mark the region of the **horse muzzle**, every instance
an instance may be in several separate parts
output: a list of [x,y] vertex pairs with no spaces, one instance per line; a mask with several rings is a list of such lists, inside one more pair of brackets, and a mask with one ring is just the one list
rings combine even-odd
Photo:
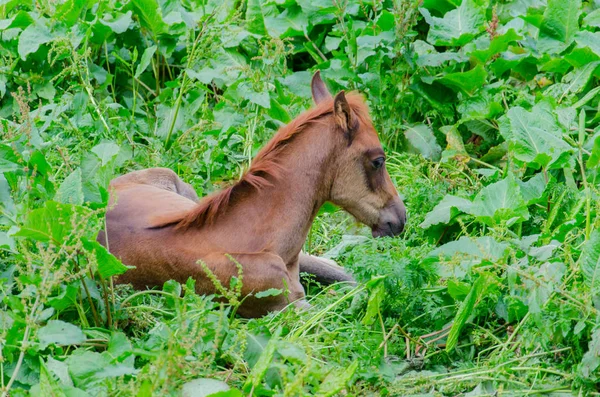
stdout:
[[399,234],[403,231],[406,220],[406,209],[403,202],[397,197],[391,201],[380,211],[379,222],[372,227],[372,236],[374,237],[395,236]]

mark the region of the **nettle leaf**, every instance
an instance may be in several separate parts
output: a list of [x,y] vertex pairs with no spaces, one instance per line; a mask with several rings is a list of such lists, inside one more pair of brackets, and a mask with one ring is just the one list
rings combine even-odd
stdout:
[[153,57],[157,49],[157,48],[156,44],[145,49],[143,53],[139,64],[137,65],[135,73],[135,78],[139,78],[141,74],[145,71],[150,64]]
[[83,188],[81,168],[77,168],[77,169],[67,176],[58,189],[54,197],[54,200],[61,203],[81,205],[84,201],[84,197]]
[[424,220],[420,225],[421,228],[425,228],[442,223],[445,224],[449,224],[451,219],[461,213],[469,213],[472,209],[473,203],[469,200],[448,194],[433,208],[433,210],[427,214]]
[[123,263],[106,250],[107,249],[96,241],[91,241],[85,238],[82,238],[83,247],[89,252],[93,254],[97,262],[98,272],[102,278],[106,278],[124,273],[130,268],[122,264]]
[[487,79],[487,73],[482,65],[478,64],[472,69],[465,72],[449,73],[440,78],[434,80],[449,87],[457,89],[467,93],[471,93],[485,84]]
[[579,261],[586,285],[590,290],[591,297],[598,297],[600,294],[600,230],[595,230],[591,235],[588,241],[585,242],[581,256]]
[[521,221],[529,219],[529,214],[526,203],[521,196],[521,190],[511,172],[505,179],[487,186],[480,191],[473,202],[473,206],[470,213],[488,225],[493,225],[504,221],[517,220]]
[[456,314],[446,342],[446,352],[451,352],[455,347],[458,341],[458,337],[466,322],[473,312],[478,303],[484,298],[489,295],[496,283],[496,278],[492,274],[486,273],[482,273],[475,282],[460,307]]
[[458,8],[446,13],[443,18],[433,17],[426,8],[420,8],[421,13],[430,27],[427,39],[429,43],[439,46],[461,46],[469,42],[484,29],[485,17],[486,9],[472,0],[463,0],[461,4]]
[[21,59],[25,60],[29,54],[34,53],[38,50],[40,46],[53,40],[53,36],[47,26],[43,25],[41,21],[36,21],[35,23],[30,25],[20,34],[18,44],[18,53]]
[[81,344],[87,340],[86,336],[80,328],[72,324],[57,320],[51,320],[43,327],[38,330],[37,335],[40,345],[40,349],[44,349],[51,344],[59,346],[72,345]]
[[549,0],[544,13],[544,18],[540,27],[538,43],[538,49],[543,52],[557,53],[562,51],[568,47],[579,30],[578,18],[581,13],[581,0],[573,0],[569,1],[557,0]]
[[503,122],[500,126],[500,133],[509,143],[509,150],[515,158],[526,163],[535,163],[547,169],[560,168],[567,163],[572,149],[562,138],[563,126],[557,122],[553,109],[547,102],[540,102],[534,106],[531,112],[519,106],[511,108],[507,113],[510,128]]
[[441,152],[441,147],[437,142],[432,130],[428,125],[422,124],[416,124],[418,125],[408,126],[404,133],[410,145],[413,148],[424,157],[430,160],[436,161],[439,160]]

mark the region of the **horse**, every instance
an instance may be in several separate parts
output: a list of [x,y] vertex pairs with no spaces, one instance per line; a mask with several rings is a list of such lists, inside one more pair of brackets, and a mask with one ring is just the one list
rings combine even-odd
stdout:
[[[301,252],[315,216],[324,202],[330,202],[342,208],[371,229],[374,237],[397,235],[402,232],[406,219],[406,209],[385,167],[385,154],[361,94],[341,91],[333,97],[316,71],[311,82],[312,95],[316,106],[306,111],[278,131],[258,153],[248,169],[236,183],[199,200],[194,189],[169,169],[155,168],[135,171],[113,179],[109,185],[109,202],[106,213],[106,231],[98,235],[98,241],[125,264],[134,267],[117,278],[116,283],[130,283],[137,289],[159,286],[172,279],[184,284],[189,277],[195,279],[196,293],[208,295],[218,293],[214,278],[228,287],[241,266],[241,288],[242,302],[237,311],[243,317],[258,317],[290,306],[307,307],[304,288],[300,282],[300,270],[315,274],[318,280],[329,282],[352,280],[351,276],[333,262]],[[278,294],[267,293],[256,296],[258,292],[271,289],[284,291]]]

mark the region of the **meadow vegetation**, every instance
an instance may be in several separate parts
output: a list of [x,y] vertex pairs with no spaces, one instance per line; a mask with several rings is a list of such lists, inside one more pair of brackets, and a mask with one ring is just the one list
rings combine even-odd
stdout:
[[[177,396],[185,383],[199,379],[198,390],[209,390],[208,378],[224,381],[232,388],[217,396],[397,396],[577,396],[600,395],[600,241],[599,195],[600,139],[600,7],[599,0],[107,0],[0,0],[0,393],[4,396]],[[327,204],[321,209],[305,247],[308,252],[335,259],[355,274],[359,286],[338,285],[323,287],[309,281],[310,310],[275,313],[250,321],[235,316],[236,288],[223,292],[228,304],[194,293],[193,283],[166,282],[162,290],[136,291],[113,283],[113,278],[127,269],[95,240],[102,226],[111,178],[135,169],[160,166],[172,169],[204,196],[237,179],[261,146],[283,125],[311,106],[309,77],[318,69],[332,91],[359,89],[366,96],[388,157],[387,167],[409,211],[408,225],[402,237],[377,239],[345,213]]]

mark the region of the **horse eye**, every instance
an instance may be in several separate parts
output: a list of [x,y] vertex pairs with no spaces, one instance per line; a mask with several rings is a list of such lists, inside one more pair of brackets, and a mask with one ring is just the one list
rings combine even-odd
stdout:
[[375,170],[380,169],[383,165],[385,161],[385,158],[383,157],[379,157],[372,161],[372,164]]

